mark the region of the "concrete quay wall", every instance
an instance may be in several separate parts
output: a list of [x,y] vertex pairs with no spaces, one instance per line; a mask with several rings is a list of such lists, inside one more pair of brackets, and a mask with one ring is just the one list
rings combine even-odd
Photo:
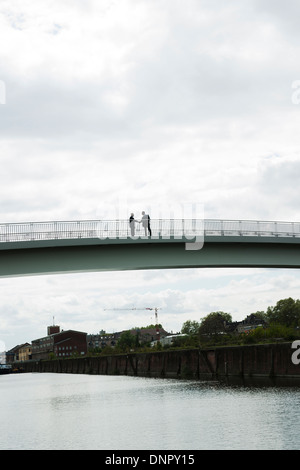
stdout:
[[91,357],[84,357],[69,359],[57,359],[46,361],[29,361],[21,365],[25,372],[42,372],[88,374],[111,375],[128,375],[146,377],[193,379],[220,377],[291,377],[300,378],[300,364],[295,364],[291,357],[295,351],[292,347],[292,343],[223,347],[204,349],[173,350],[143,353],[134,353],[119,355]]

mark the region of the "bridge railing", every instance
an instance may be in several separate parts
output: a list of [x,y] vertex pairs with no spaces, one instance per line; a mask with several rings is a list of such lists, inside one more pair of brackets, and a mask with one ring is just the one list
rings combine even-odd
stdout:
[[205,219],[204,225],[205,235],[228,236],[273,236],[277,237],[282,236],[300,237],[300,223],[296,222],[264,221],[242,220],[217,220]]
[[[0,224],[0,242],[36,241],[43,240],[90,238],[111,239],[125,239],[132,236],[131,227],[128,220],[85,220],[81,221],[65,221]],[[152,219],[150,222],[152,233],[152,237],[161,238],[175,237],[180,238],[184,236],[189,237],[194,237],[203,232],[203,220],[189,219]],[[139,238],[143,238],[149,235],[148,229],[145,229],[141,223],[134,223],[134,237]]]
[[[207,219],[203,220],[193,219],[151,219],[150,223],[152,232],[152,238],[176,238],[202,236],[235,236],[240,237],[247,236],[296,237],[300,237],[300,222],[281,222],[242,220],[223,220]],[[77,239],[81,238],[88,239],[92,238],[111,239],[125,239],[131,237],[131,228],[127,219],[125,220],[92,220],[14,223],[0,224],[0,242],[16,242],[63,239]],[[145,238],[145,231],[143,225],[136,222],[135,227],[135,238]]]

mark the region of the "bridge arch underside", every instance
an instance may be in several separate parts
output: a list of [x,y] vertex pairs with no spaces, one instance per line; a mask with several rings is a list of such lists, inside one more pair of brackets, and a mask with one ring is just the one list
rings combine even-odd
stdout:
[[221,241],[216,237],[206,237],[202,249],[187,251],[184,240],[154,240],[142,240],[102,241],[96,240],[60,241],[56,243],[29,242],[21,244],[12,243],[4,249],[0,249],[0,277],[83,272],[135,270],[188,268],[255,267],[274,268],[300,268],[300,239],[295,238],[279,239],[258,237],[249,239],[245,238],[237,240],[236,237],[227,237]]

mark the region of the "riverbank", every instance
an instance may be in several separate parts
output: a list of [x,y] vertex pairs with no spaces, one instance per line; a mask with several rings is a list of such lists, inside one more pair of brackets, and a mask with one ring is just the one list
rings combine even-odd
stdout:
[[203,349],[173,350],[140,353],[134,353],[106,356],[85,357],[65,359],[56,359],[45,361],[29,361],[21,364],[24,372],[42,372],[111,375],[130,375],[144,377],[175,378],[180,379],[199,379],[225,377],[238,377],[253,378],[257,377],[300,378],[300,364],[295,364],[291,357],[295,351],[292,347],[292,342],[286,343],[222,347]]

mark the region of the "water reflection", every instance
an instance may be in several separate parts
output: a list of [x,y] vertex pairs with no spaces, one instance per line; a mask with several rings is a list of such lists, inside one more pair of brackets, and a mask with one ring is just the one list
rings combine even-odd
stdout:
[[26,374],[15,376],[9,376],[0,381],[0,393],[1,413],[0,428],[1,438],[0,449],[127,449],[141,450],[154,449],[160,450],[183,449],[298,449],[297,435],[300,431],[300,387],[285,381],[258,379],[253,380],[229,379],[217,381],[198,381],[112,376],[97,376],[62,374]]

